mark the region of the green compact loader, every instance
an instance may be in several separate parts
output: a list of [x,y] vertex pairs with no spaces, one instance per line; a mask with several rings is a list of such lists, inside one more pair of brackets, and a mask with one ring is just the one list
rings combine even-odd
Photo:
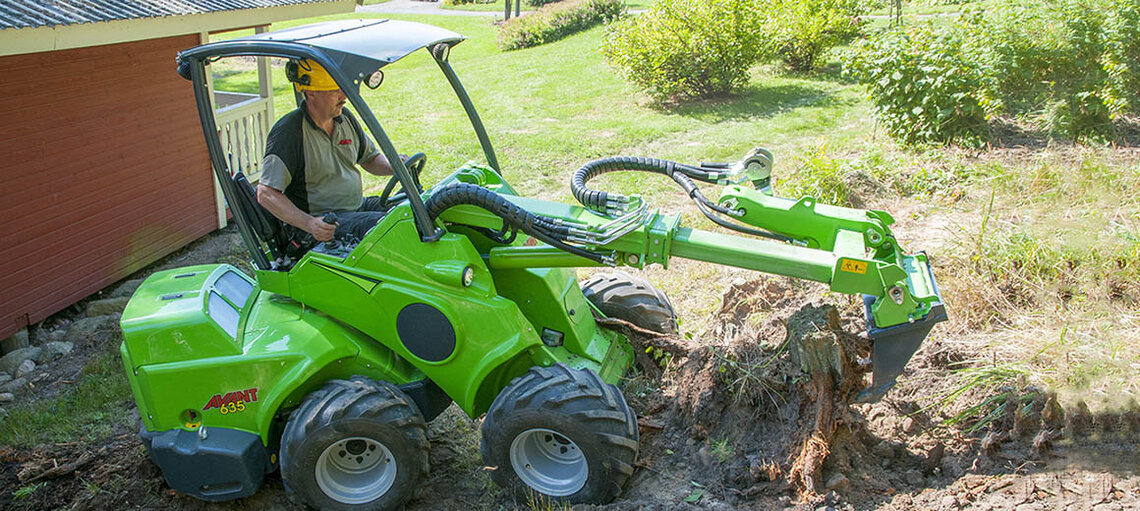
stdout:
[[[327,22],[199,46],[178,54],[178,73],[191,81],[213,167],[255,270],[252,277],[227,264],[198,266],[154,273],[140,286],[123,313],[121,355],[142,421],[141,438],[172,488],[202,500],[221,501],[256,493],[265,474],[279,468],[287,489],[309,505],[333,509],[392,509],[406,500],[429,469],[426,425],[453,402],[471,418],[483,415],[481,452],[496,484],[576,504],[612,501],[632,473],[638,450],[637,419],[615,384],[629,370],[635,354],[628,338],[598,326],[594,316],[615,317],[655,331],[675,332],[677,319],[667,298],[643,279],[606,271],[580,284],[575,267],[668,265],[674,256],[823,282],[837,292],[863,295],[868,334],[873,341],[873,380],[860,397],[874,401],[886,392],[935,323],[947,317],[926,255],[906,255],[891,234],[889,214],[773,197],[771,189],[772,154],[757,148],[738,162],[690,165],[648,158],[614,157],[589,162],[572,174],[571,188],[581,206],[521,198],[504,179],[487,133],[448,59],[451,48],[464,39],[456,33],[420,23],[374,19]],[[395,170],[383,193],[388,211],[363,238],[321,243],[302,254],[290,253],[277,220],[258,206],[251,185],[242,174],[232,175],[219,139],[207,83],[207,66],[216,59],[239,56],[311,59],[329,71]],[[462,166],[428,189],[420,184],[423,154],[403,160],[359,93],[359,85],[380,86],[382,67],[424,48],[452,86],[480,142],[484,160]],[[610,171],[652,172],[670,177],[708,218],[724,228],[716,232],[682,227],[678,217],[658,213],[640,197],[590,189],[589,179]],[[697,182],[722,187],[715,202],[704,195]]]

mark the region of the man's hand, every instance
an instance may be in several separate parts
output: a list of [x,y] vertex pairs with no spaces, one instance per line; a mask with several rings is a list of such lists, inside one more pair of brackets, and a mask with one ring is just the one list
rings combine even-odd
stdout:
[[310,217],[308,224],[304,229],[311,234],[318,241],[330,241],[333,237],[337,224],[326,223],[322,218],[316,217]]
[[335,232],[336,224],[325,223],[320,217],[313,217],[296,207],[281,191],[263,184],[259,184],[257,190],[257,198],[259,203],[275,216],[281,220],[313,235],[317,241],[328,241],[332,239]]

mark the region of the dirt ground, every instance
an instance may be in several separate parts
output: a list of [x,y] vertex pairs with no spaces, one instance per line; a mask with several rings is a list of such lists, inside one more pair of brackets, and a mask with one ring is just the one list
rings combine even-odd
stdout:
[[[1080,405],[1063,409],[1049,391],[1018,385],[961,387],[961,371],[950,370],[969,356],[955,348],[955,339],[939,336],[924,344],[897,385],[880,403],[849,405],[844,389],[861,381],[859,359],[868,344],[862,338],[862,304],[814,285],[777,277],[755,276],[738,279],[727,289],[707,331],[696,337],[669,339],[667,349],[655,351],[661,362],[625,382],[623,391],[639,415],[642,453],[625,492],[612,504],[574,509],[1088,509],[1103,510],[1140,509],[1140,463],[1136,456],[1140,435],[1140,407],[1094,413]],[[197,501],[170,490],[136,438],[137,424],[119,428],[108,436],[26,448],[0,447],[0,507],[11,509],[302,509],[287,497],[278,473],[268,474],[263,488],[251,498],[217,504]],[[408,510],[560,509],[547,501],[513,502],[495,488],[479,458],[478,424],[453,407],[430,424],[431,472],[407,506]],[[847,369],[827,378],[828,406],[821,405],[818,381],[800,370],[803,360],[791,338],[819,333],[848,344]],[[143,272],[210,261],[238,261],[238,238],[232,231],[223,231]],[[74,373],[99,346],[117,345],[117,332],[108,331],[102,340],[77,347],[74,360],[53,369],[35,394],[40,399],[59,393],[53,382]],[[79,307],[52,321],[75,321]],[[130,396],[123,396],[122,406],[138,416]],[[829,420],[817,422],[824,407]],[[954,400],[941,399],[961,389]]]

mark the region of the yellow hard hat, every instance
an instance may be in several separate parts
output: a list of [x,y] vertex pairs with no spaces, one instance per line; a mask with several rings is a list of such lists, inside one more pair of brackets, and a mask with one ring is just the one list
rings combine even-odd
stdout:
[[289,81],[293,83],[296,91],[300,92],[305,90],[318,91],[328,91],[339,90],[339,87],[328,72],[319,64],[311,60],[305,59],[291,60],[286,64],[286,74]]

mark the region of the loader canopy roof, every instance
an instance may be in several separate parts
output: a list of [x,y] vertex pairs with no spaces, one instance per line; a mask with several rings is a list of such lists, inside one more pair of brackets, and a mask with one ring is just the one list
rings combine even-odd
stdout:
[[344,74],[353,78],[367,76],[386,65],[396,61],[421,48],[431,48],[440,43],[452,46],[464,40],[463,36],[445,29],[420,23],[385,19],[357,19],[332,21],[265,33],[201,46],[183,52],[182,57],[198,58],[256,53],[275,53],[269,48],[280,48],[282,42],[286,45],[304,45],[320,51],[339,67]]

